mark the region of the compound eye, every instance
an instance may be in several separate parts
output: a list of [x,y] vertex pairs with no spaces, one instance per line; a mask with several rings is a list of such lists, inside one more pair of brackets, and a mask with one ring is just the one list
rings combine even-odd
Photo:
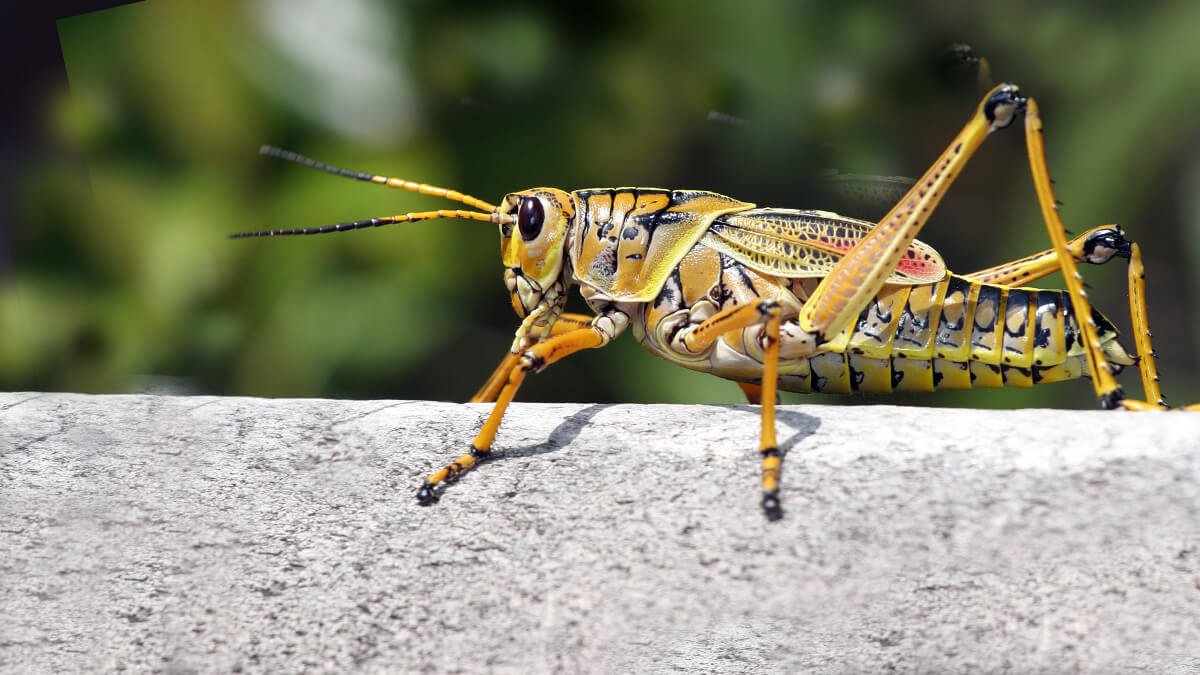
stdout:
[[521,200],[518,212],[517,222],[522,238],[526,241],[533,240],[541,233],[545,218],[544,207],[538,198],[526,197]]

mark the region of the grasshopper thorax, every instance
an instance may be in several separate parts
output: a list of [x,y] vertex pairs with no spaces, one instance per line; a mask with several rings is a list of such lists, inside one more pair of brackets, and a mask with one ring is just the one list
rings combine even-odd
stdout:
[[563,272],[567,231],[575,216],[574,202],[568,192],[552,188],[536,188],[506,195],[498,208],[505,283],[511,295],[512,305],[518,316],[524,317],[541,304],[560,305],[563,295]]

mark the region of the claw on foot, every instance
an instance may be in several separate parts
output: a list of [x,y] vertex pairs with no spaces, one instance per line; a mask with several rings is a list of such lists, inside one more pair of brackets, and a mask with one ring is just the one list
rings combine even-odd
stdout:
[[1125,398],[1122,390],[1118,388],[1101,396],[1100,402],[1102,409],[1109,410],[1120,408],[1124,408],[1122,402]]
[[778,521],[783,517],[783,513],[781,503],[777,491],[764,492],[762,503],[764,513],[769,521]]
[[432,505],[438,501],[438,494],[436,493],[432,484],[426,481],[418,491],[416,496],[419,505],[424,506]]

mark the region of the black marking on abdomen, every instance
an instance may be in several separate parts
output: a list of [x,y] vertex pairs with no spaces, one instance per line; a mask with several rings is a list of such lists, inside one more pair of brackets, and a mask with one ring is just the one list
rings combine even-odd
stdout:
[[609,219],[600,224],[596,229],[596,233],[597,239],[602,240],[608,239],[612,231],[615,227],[615,223],[613,222],[611,213]]
[[1102,337],[1109,333],[1115,333],[1116,330],[1112,323],[1096,309],[1092,306],[1092,317],[1096,325],[1097,337]]
[[[947,286],[947,290],[943,302],[939,327],[934,343],[955,348],[962,346],[950,341],[943,337],[944,332],[959,331],[963,329],[967,314],[970,291],[970,282],[960,277],[952,276]],[[957,321],[948,321],[946,313],[946,307],[955,296],[961,297],[962,313]],[[964,335],[964,340],[970,337]]]
[[[1021,289],[1010,289],[1008,293],[1008,300],[1006,304],[1004,322],[1004,334],[1009,337],[1021,338],[1026,335],[1031,319],[1029,308],[1030,304],[1029,292]],[[1021,308],[1022,320],[1016,330],[1010,330],[1008,316],[1016,306]],[[1009,347],[1004,350],[1010,353],[1020,353],[1019,349]]]
[[1063,305],[1064,329],[1064,354],[1069,354],[1078,338],[1078,329],[1073,305],[1069,293],[1062,293],[1061,296]]
[[865,378],[865,374],[864,372],[853,367],[851,359],[845,358],[846,364],[849,371],[849,382],[851,391],[856,392],[860,391],[861,385]]
[[1009,380],[1008,373],[1011,372],[1015,372],[1027,378],[1030,378],[1032,374],[1032,368],[1027,368],[1015,366],[1002,366],[1002,375],[1007,386]]
[[[922,342],[910,336],[912,334],[919,334],[924,331],[929,327],[931,313],[926,313],[924,319],[919,319],[912,312],[908,301],[906,301],[895,332],[895,340],[897,341],[919,346],[923,346]],[[907,327],[913,326],[912,331]]]
[[1057,316],[1060,310],[1062,299],[1061,293],[1057,291],[1038,290],[1036,298],[1037,307],[1035,313],[1034,323],[1036,332],[1034,338],[1034,346],[1040,348],[1050,348],[1050,338],[1051,330],[1041,328],[1043,315]]
[[[994,333],[996,321],[1002,308],[1000,302],[1002,291],[1001,287],[985,284],[980,284],[980,289],[973,315],[974,333]],[[992,307],[992,316],[989,322],[985,325],[979,323],[981,308],[985,308],[990,303]]]
[[875,312],[880,324],[887,325],[891,323],[893,319],[893,313],[891,309],[884,310],[884,305],[877,301],[874,304]]
[[869,327],[871,310],[874,303],[873,301],[863,309],[858,318],[856,323],[855,332],[864,332]]

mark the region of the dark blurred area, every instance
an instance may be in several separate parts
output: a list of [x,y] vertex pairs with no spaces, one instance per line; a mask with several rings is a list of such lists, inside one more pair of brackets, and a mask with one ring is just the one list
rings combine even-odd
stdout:
[[[40,47],[38,58],[10,59],[3,84],[20,108],[6,111],[2,169],[5,219],[0,230],[0,389],[466,400],[501,358],[517,325],[501,281],[496,230],[484,223],[443,220],[316,237],[229,241],[228,232],[320,225],[455,205],[440,200],[337,178],[255,154],[267,142],[337,165],[447,186],[493,201],[508,191],[543,185],[566,189],[635,185],[713,190],[764,206],[829,209],[872,220],[887,210],[875,199],[838,190],[830,175],[918,176],[971,114],[987,80],[1015,82],[1041,103],[1051,169],[1072,230],[1116,222],[1144,246],[1151,315],[1166,395],[1173,404],[1197,401],[1200,266],[1200,85],[1200,5],[1181,0],[1152,5],[997,3],[948,8],[945,3],[644,3],[583,4],[402,3],[379,0],[150,0],[72,16],[105,3],[47,9],[24,38]],[[1047,247],[1018,128],[991,137],[922,234],[956,271],[970,272]],[[626,336],[610,347],[566,360],[526,383],[523,400],[709,402],[742,400],[735,385],[656,360]],[[982,407],[1097,407],[1089,384],[1078,381],[1025,391],[943,392],[931,396],[835,400]],[[1123,265],[1085,269],[1096,305],[1120,326],[1129,326]],[[991,65],[989,74],[946,48],[964,42]],[[790,395],[786,402],[834,400]],[[1122,379],[1137,396],[1135,372]]]

